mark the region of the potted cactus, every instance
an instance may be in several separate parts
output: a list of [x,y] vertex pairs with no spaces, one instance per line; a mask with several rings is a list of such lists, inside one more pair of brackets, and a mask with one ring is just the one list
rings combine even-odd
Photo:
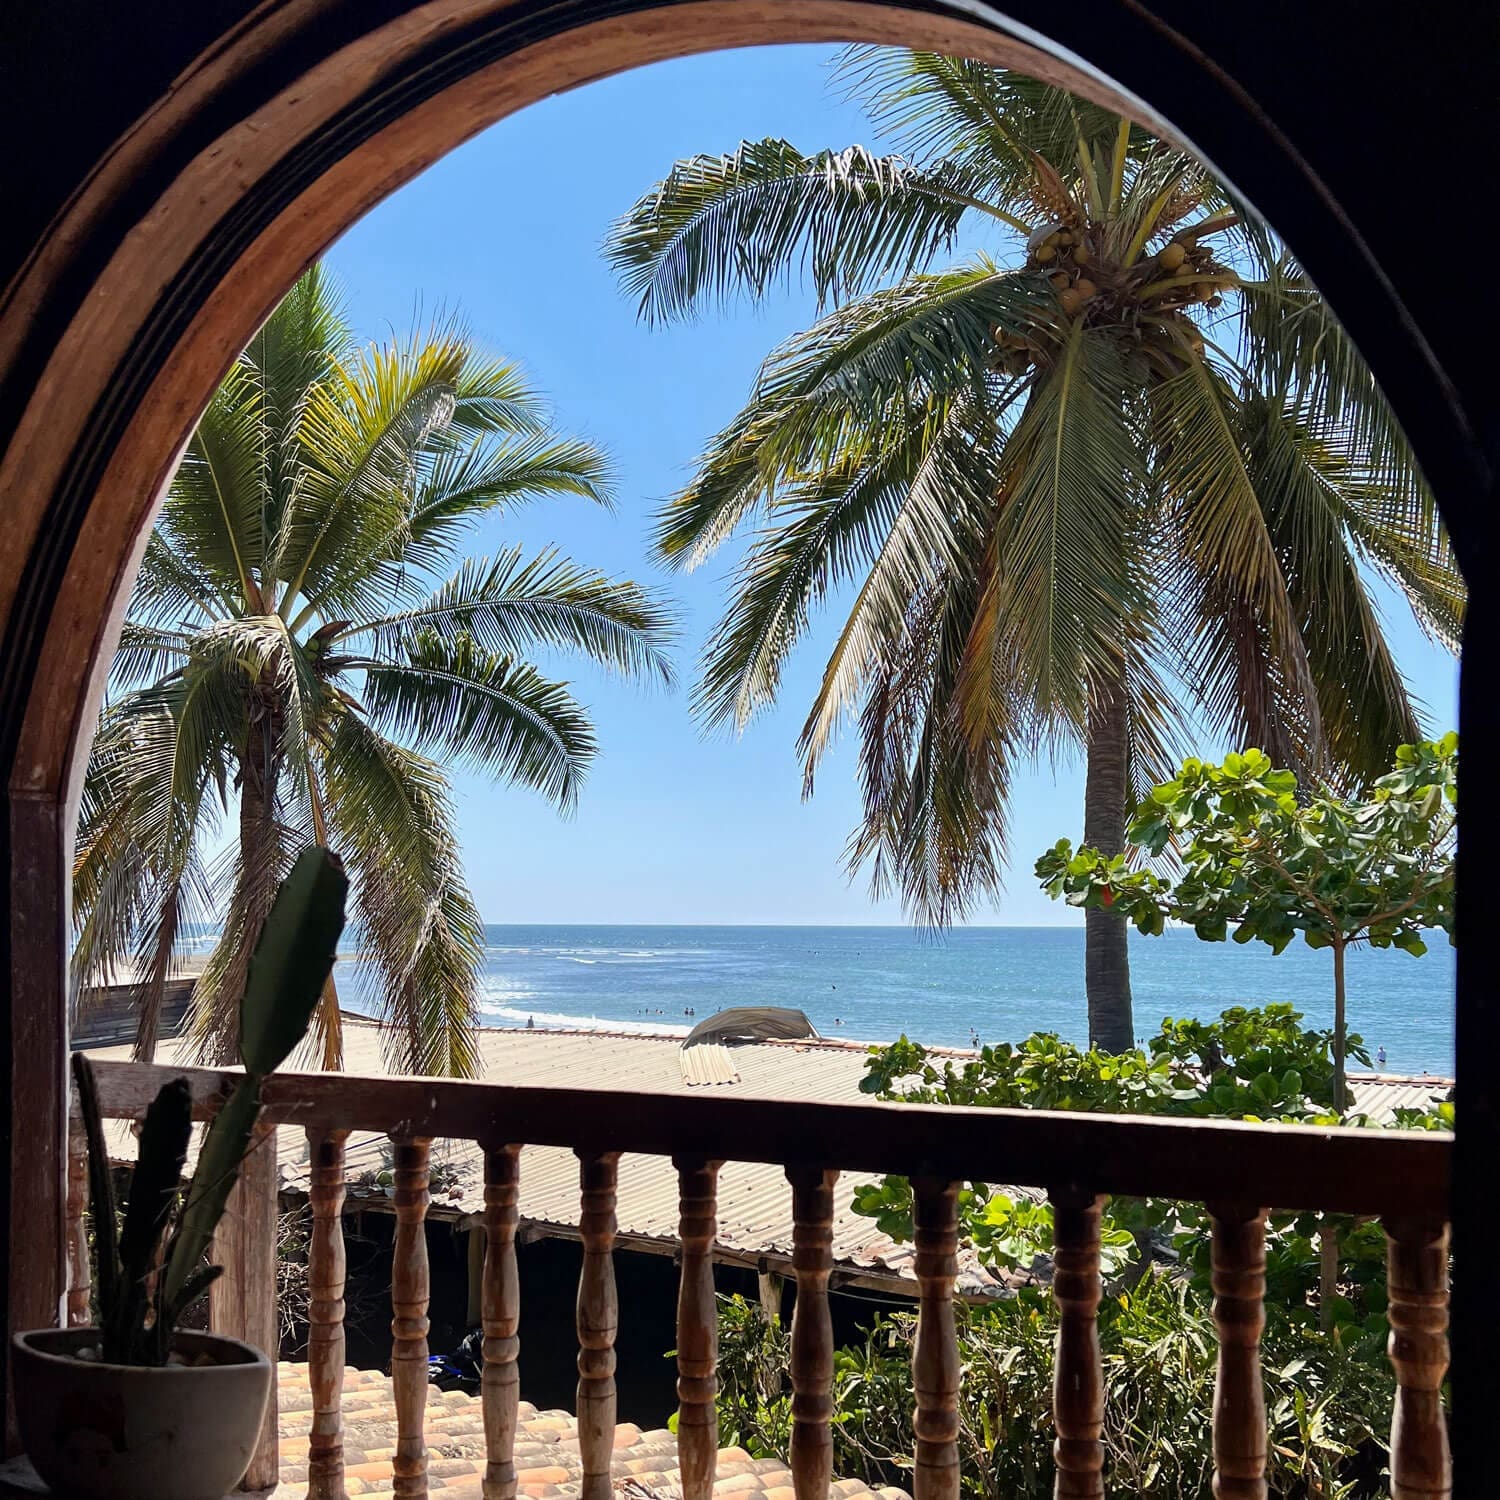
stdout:
[[74,1071],[88,1140],[91,1213],[96,1247],[98,1327],[20,1332],[13,1340],[14,1391],[23,1444],[39,1476],[58,1494],[94,1500],[217,1500],[241,1480],[254,1452],[269,1395],[275,1357],[234,1339],[180,1329],[182,1314],[205,1294],[218,1272],[208,1261],[213,1236],[252,1140],[261,1105],[261,1084],[301,1042],[330,971],[343,922],[347,880],[336,857],[321,848],[304,851],[281,887],[253,953],[240,1006],[240,1053],[245,1072],[217,1110],[204,1136],[192,1182],[180,1188],[191,1132],[192,1097],[185,1078],[164,1084],[144,1117],[127,1206],[118,1224],[94,1076],[86,1056],[74,1055]]

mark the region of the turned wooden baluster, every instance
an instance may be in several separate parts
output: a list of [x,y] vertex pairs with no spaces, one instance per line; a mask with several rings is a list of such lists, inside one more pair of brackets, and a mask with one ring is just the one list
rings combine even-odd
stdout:
[[66,1310],[68,1327],[87,1326],[90,1321],[90,1266],[85,1217],[87,1202],[87,1169],[86,1138],[81,1118],[74,1116],[69,1119],[65,1208],[67,1268],[68,1272]]
[[517,1224],[520,1146],[512,1144],[486,1149],[484,1201],[485,1254],[481,1295],[483,1342],[482,1404],[487,1460],[482,1485],[483,1500],[513,1500],[517,1490],[514,1448],[517,1425],[519,1374],[518,1370],[520,1301],[515,1242]]
[[424,1422],[427,1388],[430,1274],[424,1222],[429,1202],[429,1140],[393,1138],[394,1211],[397,1219],[392,1268],[392,1383],[397,1422],[397,1439],[393,1461],[393,1492],[396,1497],[425,1497],[428,1492]]
[[1451,1458],[1440,1387],[1448,1365],[1448,1225],[1436,1220],[1390,1219],[1383,1224],[1387,1235],[1389,1354],[1398,1382],[1390,1445],[1391,1494],[1394,1500],[1429,1500],[1452,1495]]
[[1103,1198],[1073,1187],[1051,1192],[1054,1215],[1054,1296],[1059,1313],[1054,1375],[1055,1495],[1060,1500],[1100,1500],[1103,1495],[1103,1390],[1097,1316],[1100,1294],[1100,1214]]
[[957,1182],[921,1178],[913,1179],[915,1272],[921,1294],[913,1358],[915,1458],[914,1500],[956,1500],[961,1486],[958,1447],[960,1366],[952,1299],[957,1272]]
[[793,1261],[796,1289],[790,1344],[790,1372],[793,1391],[790,1463],[797,1500],[828,1500],[832,1480],[832,1443],[830,1430],[834,1342],[827,1294],[832,1264],[833,1190],[838,1171],[788,1166],[787,1177],[793,1189]]
[[309,1441],[307,1494],[310,1500],[345,1500],[342,1416],[341,1404],[345,1356],[344,1300],[346,1260],[342,1213],[345,1197],[345,1147],[348,1131],[307,1129],[310,1166],[309,1194],[312,1218],[308,1255],[308,1377],[314,1403]]
[[678,1449],[683,1500],[709,1500],[715,1481],[718,1449],[717,1394],[717,1321],[712,1255],[717,1229],[716,1185],[720,1162],[678,1157],[674,1162],[679,1176],[679,1229],[682,1252],[677,1318]]
[[577,1413],[583,1474],[579,1500],[609,1500],[612,1494],[611,1461],[616,1420],[615,1341],[618,1325],[618,1304],[612,1258],[613,1243],[617,1227],[615,1208],[619,1152],[596,1153],[579,1150],[581,1203],[580,1232],[584,1253],[577,1301],[578,1371]]
[[1214,1296],[1213,1315],[1219,1341],[1213,1417],[1214,1493],[1218,1500],[1265,1500],[1268,1434],[1259,1346],[1264,1325],[1265,1261],[1265,1211],[1260,1207],[1223,1203],[1208,1204],[1212,1222],[1211,1271]]

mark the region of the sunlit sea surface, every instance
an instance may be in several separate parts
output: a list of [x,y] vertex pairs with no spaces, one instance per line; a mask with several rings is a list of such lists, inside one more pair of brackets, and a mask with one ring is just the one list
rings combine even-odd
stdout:
[[[801,1008],[822,1034],[880,1042],[904,1034],[931,1043],[1014,1040],[1045,1029],[1081,1043],[1087,1037],[1081,928],[966,928],[936,938],[899,927],[491,926],[482,983],[484,1020],[497,1025],[577,1026],[680,1032],[724,1006],[775,1005]],[[1259,944],[1203,943],[1185,929],[1154,938],[1132,937],[1131,960],[1137,1033],[1150,1036],[1164,1016],[1210,1018],[1229,1005],[1290,1000],[1316,1025],[1332,1024],[1331,956],[1296,944],[1278,957]],[[1441,934],[1432,934],[1429,954],[1418,959],[1394,950],[1353,952],[1348,963],[1349,1019],[1373,1052],[1383,1045],[1390,1072],[1449,1074],[1454,1062],[1454,952]]]

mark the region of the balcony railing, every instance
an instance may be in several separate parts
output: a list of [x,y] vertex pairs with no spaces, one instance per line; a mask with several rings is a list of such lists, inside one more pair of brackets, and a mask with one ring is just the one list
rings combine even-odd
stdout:
[[[482,1404],[486,1437],[485,1500],[512,1500],[517,1485],[513,1453],[517,1422],[520,1295],[515,1250],[521,1144],[570,1147],[578,1154],[583,1260],[577,1307],[582,1500],[610,1497],[618,1308],[612,1264],[617,1166],[623,1152],[672,1157],[680,1180],[681,1279],[677,1313],[679,1444],[684,1500],[711,1500],[716,1452],[716,1319],[712,1270],[718,1167],[732,1159],[784,1165],[793,1206],[796,1297],[791,1338],[792,1429],[790,1463],[798,1500],[826,1500],[831,1485],[833,1337],[828,1301],[834,1192],[840,1169],[900,1173],[913,1179],[920,1298],[913,1375],[914,1489],[917,1500],[955,1500],[959,1492],[959,1362],[953,1310],[959,1185],[973,1178],[1044,1188],[1056,1207],[1054,1292],[1061,1317],[1055,1358],[1056,1496],[1103,1497],[1103,1395],[1097,1323],[1100,1296],[1100,1206],[1107,1193],[1202,1202],[1211,1216],[1214,1319],[1220,1341],[1213,1414],[1214,1493],[1221,1500],[1264,1500],[1268,1429],[1259,1347],[1264,1318],[1266,1212],[1314,1210],[1379,1217],[1388,1239],[1390,1358],[1398,1381],[1391,1431],[1391,1494],[1399,1500],[1448,1496],[1452,1484],[1441,1385],[1448,1363],[1448,1207],[1451,1135],[891,1104],[778,1102],[711,1095],[632,1094],[339,1074],[277,1074],[265,1086],[266,1123],[305,1127],[312,1161],[309,1365],[315,1405],[309,1460],[309,1496],[344,1496],[340,1399],[344,1354],[344,1143],[351,1130],[388,1134],[394,1146],[393,1378],[398,1424],[392,1489],[405,1498],[428,1493],[424,1439],[429,1279],[424,1227],[433,1139],[475,1141],[485,1149]],[[274,1296],[274,1133],[248,1173],[220,1304]],[[185,1070],[98,1062],[100,1100],[111,1117],[139,1118],[163,1081]],[[77,1268],[69,1316],[88,1316],[80,1186],[70,1197]],[[229,1075],[186,1069],[201,1114],[213,1112]],[[249,1480],[275,1482],[275,1416]]]

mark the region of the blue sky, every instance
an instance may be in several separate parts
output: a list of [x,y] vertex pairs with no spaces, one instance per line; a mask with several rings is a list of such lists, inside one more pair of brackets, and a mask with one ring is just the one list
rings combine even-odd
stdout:
[[[813,317],[812,299],[795,288],[763,305],[687,326],[652,330],[638,324],[598,253],[607,225],[683,154],[732,150],[741,139],[781,134],[806,149],[878,141],[860,112],[829,86],[830,49],[798,47],[740,51],[655,65],[542,102],[488,130],[382,204],[329,252],[360,331],[377,338],[439,311],[459,310],[482,342],[522,362],[565,428],[584,433],[610,451],[618,468],[618,507],[612,515],[566,501],[489,519],[475,534],[471,551],[488,554],[510,543],[557,544],[578,560],[653,583],[676,598],[685,620],[679,662],[683,684],[673,694],[612,681],[583,663],[561,666],[595,716],[603,752],[569,821],[531,794],[455,773],[467,872],[487,922],[888,923],[903,919],[895,902],[871,903],[863,879],[847,880],[839,856],[858,809],[850,743],[827,761],[814,799],[803,802],[794,740],[818,680],[832,617],[797,654],[784,678],[782,702],[738,739],[703,736],[689,711],[687,686],[697,650],[718,612],[734,549],[693,575],[665,574],[651,565],[645,543],[654,506],[687,480],[700,445],[737,410],[766,351]],[[1016,871],[1002,900],[976,921],[1021,925],[1068,923],[1077,917],[1038,893],[1029,870],[1037,851],[1082,827],[1082,767],[1068,763],[1034,767],[1015,789],[1012,847]],[[1397,600],[1386,611],[1399,656],[1439,729],[1456,723],[1456,667],[1426,641]]]

